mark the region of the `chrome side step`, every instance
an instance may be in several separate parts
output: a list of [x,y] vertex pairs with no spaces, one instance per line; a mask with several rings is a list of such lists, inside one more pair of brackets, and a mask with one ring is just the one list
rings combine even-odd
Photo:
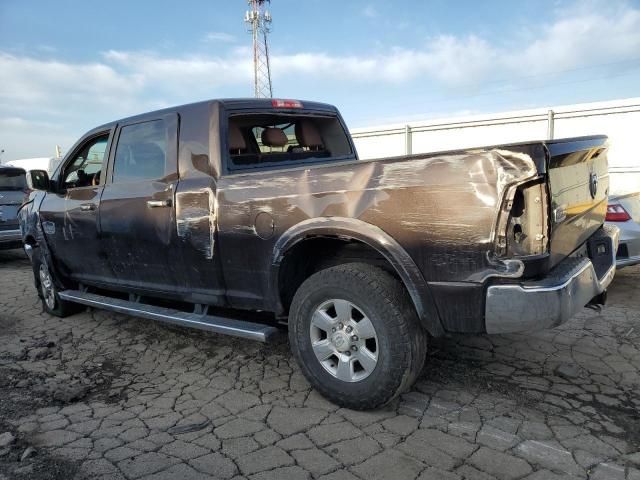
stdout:
[[66,290],[59,292],[59,297],[63,300],[124,314],[208,331],[216,333],[229,335],[263,342],[267,342],[279,333],[278,329],[272,326],[224,317],[184,312],[168,308],[154,306],[136,302],[123,300],[75,290]]

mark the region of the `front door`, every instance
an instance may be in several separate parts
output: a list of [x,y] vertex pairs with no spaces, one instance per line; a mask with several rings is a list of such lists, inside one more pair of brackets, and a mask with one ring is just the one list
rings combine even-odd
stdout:
[[104,187],[103,173],[106,168],[106,153],[110,144],[110,132],[106,131],[92,136],[78,146],[65,163],[57,180],[56,192],[47,194],[40,208],[40,217],[45,236],[58,266],[66,276],[78,281],[101,281],[112,276],[110,267],[104,256],[100,254],[98,216],[101,194]]
[[171,247],[175,246],[176,238],[174,207],[174,194],[177,183],[177,134],[178,118],[175,113],[156,118],[120,125],[116,135],[117,139],[112,150],[107,182],[101,199],[99,212],[102,237],[102,249],[107,255],[119,285],[153,291],[171,291],[176,281],[170,267]]

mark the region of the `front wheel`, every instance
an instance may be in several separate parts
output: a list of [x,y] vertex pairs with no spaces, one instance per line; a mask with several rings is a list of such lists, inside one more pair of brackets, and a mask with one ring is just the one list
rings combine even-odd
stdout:
[[35,279],[35,284],[45,312],[58,317],[66,317],[82,310],[83,306],[60,299],[54,276],[51,271],[39,248],[34,250],[33,261],[33,267]]
[[402,284],[384,269],[362,263],[349,263],[325,269],[309,277],[296,292],[290,309],[289,320],[289,337],[292,350],[305,376],[316,390],[339,406],[360,410],[376,408],[385,405],[411,386],[421,371],[426,357],[427,335],[420,325],[414,308]]

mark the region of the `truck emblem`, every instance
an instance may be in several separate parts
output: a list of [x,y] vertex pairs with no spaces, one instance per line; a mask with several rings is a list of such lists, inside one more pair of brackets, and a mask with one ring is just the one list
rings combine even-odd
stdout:
[[589,188],[592,198],[595,198],[597,192],[598,186],[598,174],[594,172],[593,171],[590,175]]

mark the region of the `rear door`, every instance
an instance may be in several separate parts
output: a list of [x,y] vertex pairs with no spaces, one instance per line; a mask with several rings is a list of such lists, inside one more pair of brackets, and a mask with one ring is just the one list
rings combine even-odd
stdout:
[[116,283],[127,287],[155,291],[171,290],[175,280],[168,257],[170,249],[176,242],[174,206],[174,194],[177,183],[177,142],[178,116],[175,113],[119,125],[116,134],[116,141],[111,155],[107,181],[100,204],[101,245],[115,273]]

